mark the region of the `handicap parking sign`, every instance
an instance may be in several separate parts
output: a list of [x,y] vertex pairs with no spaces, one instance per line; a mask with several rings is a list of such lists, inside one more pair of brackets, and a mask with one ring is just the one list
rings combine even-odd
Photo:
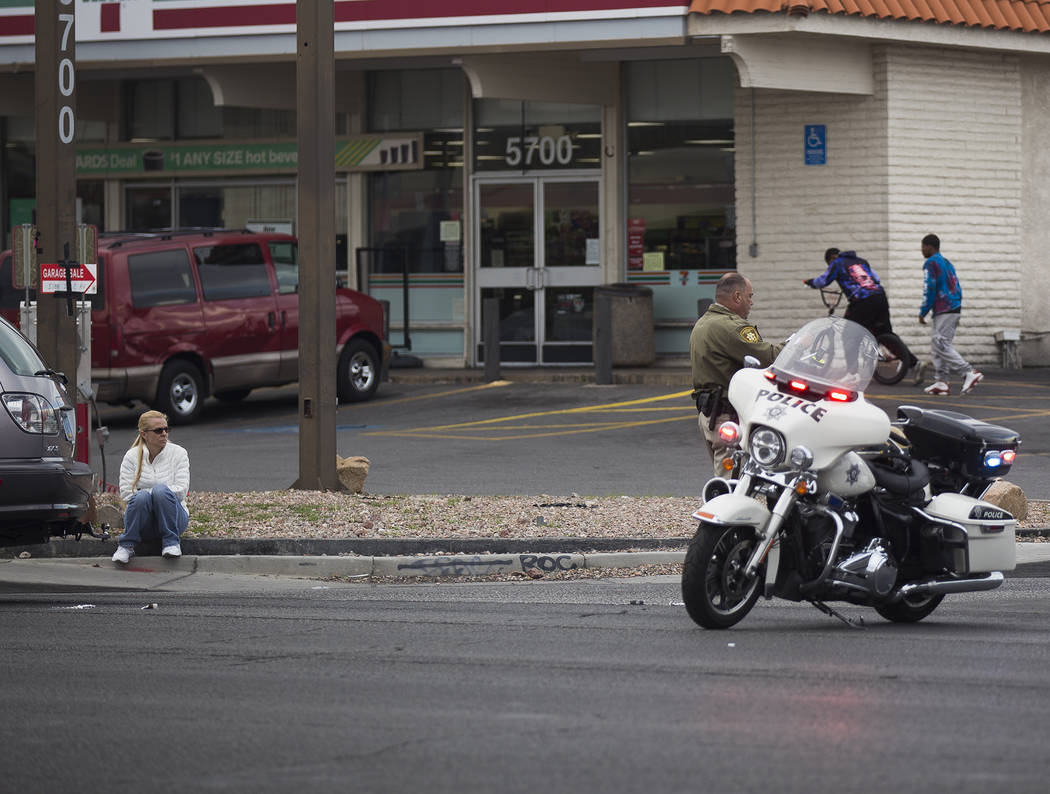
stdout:
[[820,124],[805,125],[804,132],[804,164],[809,165],[825,165],[827,157],[826,134],[826,125]]

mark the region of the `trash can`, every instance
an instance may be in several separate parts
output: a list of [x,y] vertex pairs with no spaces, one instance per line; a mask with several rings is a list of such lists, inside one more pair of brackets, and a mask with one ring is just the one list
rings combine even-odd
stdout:
[[[655,360],[653,293],[652,288],[624,283],[615,283],[596,287],[594,292],[595,308],[601,297],[607,296],[610,302],[611,328],[612,366],[650,366]],[[594,315],[596,325],[598,314],[596,308]],[[595,327],[594,339],[598,338]]]

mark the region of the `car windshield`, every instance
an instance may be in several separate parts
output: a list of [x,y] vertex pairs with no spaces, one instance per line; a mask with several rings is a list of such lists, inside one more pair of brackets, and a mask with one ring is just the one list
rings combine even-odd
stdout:
[[878,349],[874,337],[859,324],[837,317],[827,317],[807,323],[792,336],[774,362],[773,367],[777,374],[789,378],[798,378],[830,387],[838,387],[858,391],[865,390],[873,375],[878,357]]
[[0,357],[14,374],[21,376],[32,376],[46,370],[46,365],[32,345],[27,341],[23,335],[5,320],[0,319]]

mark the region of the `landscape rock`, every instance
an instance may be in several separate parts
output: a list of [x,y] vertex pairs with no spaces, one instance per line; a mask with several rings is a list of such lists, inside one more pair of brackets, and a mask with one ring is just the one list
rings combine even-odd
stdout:
[[354,456],[346,458],[337,455],[337,474],[340,482],[346,490],[352,493],[362,493],[367,475],[370,468],[370,460],[362,456]]
[[1015,519],[1022,520],[1028,515],[1027,500],[1023,491],[1019,486],[1004,480],[997,480],[988,488],[982,496],[983,500],[995,505],[1010,513]]

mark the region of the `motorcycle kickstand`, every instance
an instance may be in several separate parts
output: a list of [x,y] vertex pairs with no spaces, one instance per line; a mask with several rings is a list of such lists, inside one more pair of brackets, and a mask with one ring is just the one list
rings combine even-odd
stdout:
[[810,599],[809,603],[825,614],[836,618],[852,628],[860,629],[864,627],[864,623],[863,618],[854,619],[849,618],[830,607],[826,603]]

